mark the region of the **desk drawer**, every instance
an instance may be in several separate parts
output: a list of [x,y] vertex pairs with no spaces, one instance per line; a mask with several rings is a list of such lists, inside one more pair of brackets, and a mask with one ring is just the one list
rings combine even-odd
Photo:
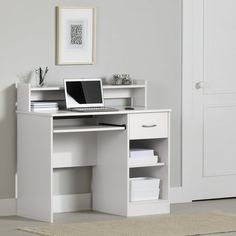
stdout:
[[145,114],[131,114],[130,117],[130,124],[129,122],[130,128],[130,139],[144,139],[159,138],[163,138],[168,137],[168,113],[149,113]]

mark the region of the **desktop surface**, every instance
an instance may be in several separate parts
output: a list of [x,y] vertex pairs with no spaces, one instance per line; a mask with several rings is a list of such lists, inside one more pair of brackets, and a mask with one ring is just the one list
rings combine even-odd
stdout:
[[171,112],[171,109],[159,109],[151,107],[145,107],[137,106],[132,108],[135,108],[131,110],[129,109],[125,109],[125,107],[114,107],[118,109],[116,111],[94,112],[79,112],[66,110],[50,111],[31,112],[17,111],[17,113],[26,113],[35,115],[46,116],[58,117],[75,116],[80,116],[99,115],[105,115],[128,114],[143,113],[162,112]]

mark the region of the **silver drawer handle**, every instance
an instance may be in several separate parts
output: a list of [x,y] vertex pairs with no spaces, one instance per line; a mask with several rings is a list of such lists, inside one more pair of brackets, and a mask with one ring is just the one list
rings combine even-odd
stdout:
[[143,128],[152,128],[158,126],[155,124],[151,125],[142,125]]

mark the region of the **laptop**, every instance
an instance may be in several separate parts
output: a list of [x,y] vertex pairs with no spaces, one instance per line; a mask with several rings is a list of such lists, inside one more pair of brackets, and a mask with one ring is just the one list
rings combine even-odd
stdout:
[[99,78],[95,78],[91,79],[64,79],[65,96],[66,106],[67,109],[72,111],[85,112],[100,112],[113,111],[117,111],[117,109],[109,107],[105,107],[104,104],[104,98],[103,93],[102,80]]

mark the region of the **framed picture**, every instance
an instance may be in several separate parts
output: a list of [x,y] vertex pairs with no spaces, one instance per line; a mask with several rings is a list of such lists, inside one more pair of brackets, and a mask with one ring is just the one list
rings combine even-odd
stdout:
[[94,64],[95,56],[95,8],[77,7],[57,7],[56,11],[57,13],[57,37],[56,62],[58,65],[62,65],[69,64],[67,65],[88,64]]

